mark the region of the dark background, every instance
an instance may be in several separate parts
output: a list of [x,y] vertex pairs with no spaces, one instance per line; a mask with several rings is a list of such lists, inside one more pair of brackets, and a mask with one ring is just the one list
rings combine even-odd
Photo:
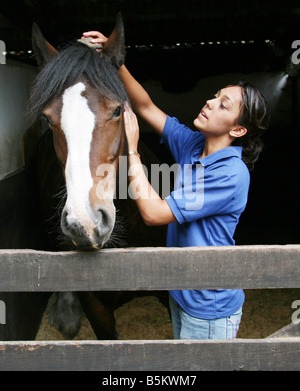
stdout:
[[[0,4],[0,39],[6,43],[7,58],[34,64],[34,57],[31,52],[31,27],[33,22],[38,23],[48,41],[56,47],[75,38],[80,38],[82,32],[95,29],[109,35],[113,29],[117,12],[121,11],[124,21],[127,51],[126,64],[136,78],[150,88],[152,99],[171,115],[175,115],[189,125],[195,117],[195,105],[200,110],[209,92],[215,92],[215,81],[222,83],[234,77],[256,78],[272,108],[271,126],[264,138],[265,149],[253,172],[247,209],[242,216],[236,234],[236,244],[276,244],[299,243],[299,130],[300,106],[299,102],[298,67],[291,63],[292,42],[300,39],[300,1],[248,1],[144,0],[56,0],[52,1],[32,0],[10,0]],[[165,154],[153,136],[146,132],[143,137],[164,158]],[[275,106],[275,90],[278,98]],[[274,79],[279,88],[274,87]]]

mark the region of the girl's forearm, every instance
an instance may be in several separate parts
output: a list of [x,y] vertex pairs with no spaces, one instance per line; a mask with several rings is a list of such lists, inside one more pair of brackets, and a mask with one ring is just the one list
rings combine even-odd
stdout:
[[119,70],[119,74],[127,92],[134,110],[139,114],[141,114],[141,111],[151,104],[152,100],[146,91],[141,85],[130,73],[124,65],[122,65]]
[[144,170],[143,166],[138,155],[130,155],[129,158],[129,196],[134,199],[137,205],[141,215],[146,225],[153,225],[157,219],[156,214],[160,207],[162,200],[155,190],[153,188],[149,182]]

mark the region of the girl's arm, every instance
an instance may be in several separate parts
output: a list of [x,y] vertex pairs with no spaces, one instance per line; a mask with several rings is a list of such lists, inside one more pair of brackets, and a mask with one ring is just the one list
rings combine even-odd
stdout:
[[[149,182],[146,176],[139,155],[133,154],[129,156],[129,178],[130,184],[129,189],[130,195],[136,202],[141,215],[146,225],[164,225],[176,221],[176,219],[171,210],[166,200],[161,199]],[[127,138],[129,151],[137,151],[137,147],[139,135],[139,129],[137,119],[135,115],[127,105],[124,113],[125,127]]]
[[161,136],[162,134],[167,117],[167,115],[155,105],[148,94],[142,86],[137,82],[124,65],[122,65],[119,70],[119,74],[122,81],[129,96],[134,111],[138,114]]
[[[122,65],[119,70],[119,74],[122,81],[128,94],[130,101],[135,112],[139,114],[151,127],[161,136],[166,121],[167,115],[154,104],[148,94],[141,85],[137,82],[124,65]],[[101,33],[97,31],[90,31],[83,33],[83,37],[93,37],[92,43],[99,43],[104,44],[108,39]],[[101,48],[96,50],[101,51]]]

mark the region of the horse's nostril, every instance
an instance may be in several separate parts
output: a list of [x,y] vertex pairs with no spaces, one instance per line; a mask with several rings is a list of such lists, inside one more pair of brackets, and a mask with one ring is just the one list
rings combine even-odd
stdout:
[[68,221],[68,214],[65,210],[62,214],[61,219],[61,227],[64,233],[67,234],[72,237],[72,239],[76,237],[81,235],[84,231],[83,227],[80,223],[80,222],[73,219],[71,219],[75,221]]
[[75,220],[71,222],[69,221],[68,220],[68,213],[67,211],[63,211],[61,217],[61,228],[63,233],[69,238],[70,238],[74,245],[78,248],[88,248],[91,246],[91,242],[84,228],[80,223],[79,221],[75,221]]
[[109,212],[106,208],[100,207],[102,208],[98,208],[97,212],[98,224],[100,224],[103,226],[111,226],[112,222],[113,222],[113,218]]
[[114,225],[114,215],[109,212],[105,207],[101,207],[97,209],[97,217],[98,221],[97,228],[96,233],[95,231],[96,236],[100,236],[100,237],[104,236],[109,235]]

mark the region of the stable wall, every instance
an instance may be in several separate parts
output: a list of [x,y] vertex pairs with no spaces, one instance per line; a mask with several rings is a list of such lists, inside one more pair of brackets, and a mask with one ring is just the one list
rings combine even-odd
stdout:
[[25,117],[26,104],[28,97],[30,87],[37,71],[34,66],[6,59],[6,64],[0,64],[0,180],[23,168],[23,162],[22,139],[26,130]]
[[[176,116],[180,121],[188,126],[192,126],[193,121],[197,116],[207,100],[221,88],[240,80],[247,80],[253,83],[264,95],[269,105],[271,113],[271,119],[270,126],[283,126],[287,128],[291,126],[293,122],[292,107],[292,99],[291,84],[286,75],[282,72],[259,72],[255,73],[227,73],[205,77],[198,80],[193,88],[186,92],[176,93],[166,91],[159,80],[145,80],[142,84],[151,97],[155,104],[168,114],[172,116]],[[178,73],[178,80],[182,75]],[[145,127],[146,131],[150,129]]]

